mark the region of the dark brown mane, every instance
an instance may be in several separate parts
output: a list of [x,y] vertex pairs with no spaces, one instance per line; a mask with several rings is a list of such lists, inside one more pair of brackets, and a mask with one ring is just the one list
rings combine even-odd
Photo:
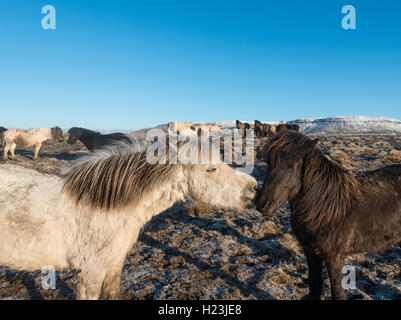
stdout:
[[[313,153],[306,156],[304,163],[302,178],[302,195],[296,209],[306,215],[303,218],[304,222],[308,224],[311,229],[316,229],[321,228],[333,221],[338,221],[343,219],[349,211],[352,203],[352,199],[360,196],[360,186],[359,182],[352,174],[337,163],[328,158],[316,147]],[[268,141],[264,149],[268,158],[275,165],[279,165],[282,157],[289,154],[294,157],[299,156],[307,143],[312,140],[302,134],[295,131],[286,131],[275,135]]]
[[56,126],[56,127],[51,128],[51,134],[53,138],[58,140],[61,141],[63,140],[63,133],[62,129]]

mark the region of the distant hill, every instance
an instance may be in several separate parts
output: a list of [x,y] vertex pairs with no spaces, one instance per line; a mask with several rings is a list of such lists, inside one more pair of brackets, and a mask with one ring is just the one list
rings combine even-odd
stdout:
[[[381,117],[353,116],[335,116],[337,117],[321,118],[300,119],[289,121],[287,122],[297,124],[300,126],[300,131],[306,134],[318,134],[322,135],[327,134],[327,135],[334,134],[401,134],[401,121],[396,119]],[[231,128],[236,126],[235,120],[229,120],[227,121],[221,121],[214,123],[224,128]],[[244,121],[246,122],[253,123],[253,121]]]
[[336,116],[338,117],[306,119],[300,119],[288,122],[290,123],[294,123],[299,125],[302,132],[306,134],[401,134],[401,121],[396,119],[380,117],[352,116]]

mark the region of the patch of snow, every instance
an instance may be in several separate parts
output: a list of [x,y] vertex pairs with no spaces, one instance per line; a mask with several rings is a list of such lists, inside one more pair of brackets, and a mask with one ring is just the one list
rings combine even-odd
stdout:
[[306,134],[365,134],[369,133],[376,134],[396,134],[401,133],[401,121],[392,118],[359,116],[335,116],[337,117],[321,118],[299,119],[288,122],[300,125],[300,131]]
[[[338,134],[401,134],[401,121],[396,119],[383,117],[353,116],[334,116],[336,117],[322,118],[313,118],[299,119],[286,122],[288,123],[300,125],[300,131],[305,134],[319,134],[323,135]],[[212,123],[224,128],[236,128],[236,120],[228,120],[226,121],[220,121]],[[240,120],[243,122],[254,123],[254,121],[246,121]],[[277,122],[266,122],[270,124],[277,124]]]

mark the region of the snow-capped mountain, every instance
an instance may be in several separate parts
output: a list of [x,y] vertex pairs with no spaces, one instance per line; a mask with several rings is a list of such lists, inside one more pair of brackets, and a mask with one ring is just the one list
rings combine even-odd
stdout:
[[[297,124],[300,126],[300,131],[306,134],[386,134],[401,134],[401,121],[393,118],[358,116],[335,116],[337,117],[321,118],[298,119],[287,122]],[[235,120],[230,120],[226,121],[221,121],[214,123],[223,128],[231,128],[236,126]],[[251,124],[255,121],[243,121]]]
[[371,133],[378,134],[397,134],[401,133],[401,121],[396,119],[381,117],[353,116],[336,116],[338,117],[323,118],[301,119],[288,122],[300,125],[300,131],[306,134],[367,134]]

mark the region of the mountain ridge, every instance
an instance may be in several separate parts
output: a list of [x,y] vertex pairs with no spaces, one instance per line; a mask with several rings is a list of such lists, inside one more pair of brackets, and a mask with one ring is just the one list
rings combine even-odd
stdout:
[[[305,134],[317,135],[346,134],[401,134],[401,121],[397,119],[384,117],[354,116],[350,115],[348,116],[339,116],[324,118],[307,118],[288,121],[286,123],[296,124],[300,126],[300,131]],[[213,122],[223,128],[230,128],[235,127],[235,120],[229,120],[226,121]],[[255,121],[244,121],[247,122],[252,123]],[[267,122],[272,124],[278,122]]]

